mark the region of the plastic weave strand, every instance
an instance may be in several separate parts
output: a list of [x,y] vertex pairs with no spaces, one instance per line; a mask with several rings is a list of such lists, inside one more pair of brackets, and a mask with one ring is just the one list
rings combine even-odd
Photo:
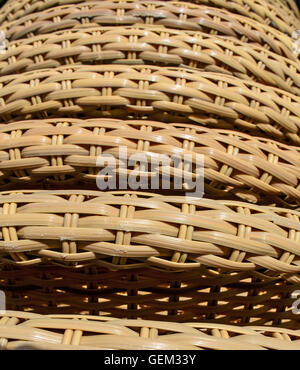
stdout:
[[[115,175],[119,178],[121,168],[127,168],[127,176],[133,176],[135,171],[139,171],[146,182],[150,183],[150,177],[155,172],[163,175],[166,164],[158,162],[156,169],[136,163],[128,167],[128,156],[144,154],[149,160],[157,155],[178,156],[183,160],[185,155],[193,155],[192,162],[183,170],[181,161],[171,163],[172,170],[170,174],[173,184],[175,175],[183,178],[189,172],[191,178],[195,179],[197,159],[196,155],[203,155],[205,194],[215,198],[239,198],[261,204],[275,203],[290,206],[299,205],[300,195],[300,174],[298,169],[300,164],[300,151],[298,147],[286,146],[275,141],[246,135],[236,131],[202,128],[196,125],[172,124],[141,120],[127,121],[108,119],[79,120],[64,118],[63,119],[29,120],[0,125],[0,169],[2,173],[0,178],[2,190],[9,189],[13,186],[32,186],[78,187],[82,184],[86,184],[91,188],[97,189],[96,182],[99,171],[108,164],[105,158],[108,154],[116,159],[116,170]],[[119,156],[119,150],[122,146],[127,148],[127,156],[123,158]],[[189,187],[182,187],[177,193],[188,193]],[[101,168],[99,160],[102,156],[103,163]]]
[[299,282],[299,241],[300,233],[299,212],[283,208],[256,206],[241,202],[212,200],[140,193],[122,192],[114,194],[107,192],[62,191],[57,192],[42,192],[1,194],[0,200],[1,206],[0,226],[2,230],[0,245],[1,261],[21,265],[39,264],[48,260],[65,265],[72,264],[82,265],[96,260],[98,264],[111,269],[137,268],[145,266],[151,266],[166,270],[179,270],[199,269],[202,265],[211,268],[233,271],[252,271],[257,270],[266,274],[271,270],[279,276],[283,273],[290,274],[294,282]]
[[146,267],[113,271],[93,264],[80,268],[44,264],[42,265],[22,266],[1,265],[0,289],[5,292],[7,309],[47,314],[87,314],[131,319],[164,320],[175,322],[202,322],[224,324],[279,326],[294,329],[300,329],[299,315],[295,315],[291,308],[295,300],[292,293],[300,288],[300,284],[293,279],[290,274],[284,274],[281,278],[264,275],[255,271],[245,271],[239,272],[207,269],[202,264],[201,268],[180,272],[162,271]]
[[102,117],[134,119],[144,118],[170,122],[194,122],[212,127],[231,129],[237,128],[255,134],[299,144],[300,110],[300,98],[287,92],[250,81],[208,72],[195,72],[184,69],[147,66],[88,66],[60,67],[53,69],[41,70],[0,77],[0,122],[7,122],[13,119],[49,117],[57,116]]
[[122,320],[89,316],[44,316],[12,311],[8,313],[0,319],[0,334],[1,338],[0,349],[58,349],[62,350],[73,349],[92,349],[169,350],[198,350],[202,349],[219,350],[258,350],[267,349],[288,350],[300,348],[299,340],[300,334],[299,330],[282,329],[274,327],[241,327],[225,325],[198,323],[191,323],[181,324],[162,321],[132,320]]
[[[274,3],[262,0],[233,0],[229,1],[221,0],[192,0],[186,2],[196,3],[200,5],[204,5],[210,7],[214,7],[227,10],[232,13],[236,13],[250,18],[261,23],[269,25],[283,32],[290,32],[291,28],[299,27],[299,21],[296,16],[298,14],[294,12],[297,6],[294,6],[292,12],[287,5],[285,6],[279,1]],[[61,0],[49,1],[24,0],[9,2],[4,5],[0,12],[0,22],[16,20],[23,16],[46,10],[53,7],[69,4],[78,4],[84,2],[81,0]],[[110,9],[110,3],[119,4],[120,0],[114,1],[102,1],[103,5]],[[136,8],[139,8],[139,1],[128,1],[127,4],[134,4]]]
[[5,54],[0,54],[0,75],[30,71],[46,68],[53,68],[61,65],[88,64],[149,64],[195,68],[210,72],[232,74],[244,80],[252,80],[279,88],[300,96],[300,68],[297,60],[293,61],[268,51],[261,47],[233,39],[209,35],[199,32],[177,30],[141,25],[126,27],[105,27],[89,28],[81,30],[66,30],[11,42],[7,45]]
[[227,36],[245,42],[255,43],[278,54],[294,59],[292,51],[292,41],[291,37],[273,28],[246,17],[239,16],[223,10],[179,2],[140,1],[136,3],[129,1],[117,3],[110,2],[104,7],[103,2],[94,2],[81,4],[67,5],[28,15],[17,20],[3,25],[2,30],[6,31],[6,39],[14,40],[52,32],[65,29],[99,26],[126,26],[138,24],[158,25],[178,29],[200,31],[209,34]]

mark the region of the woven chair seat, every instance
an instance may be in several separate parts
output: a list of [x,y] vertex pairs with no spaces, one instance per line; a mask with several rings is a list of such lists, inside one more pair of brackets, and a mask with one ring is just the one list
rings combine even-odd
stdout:
[[245,80],[252,80],[282,89],[300,96],[300,67],[297,60],[293,61],[289,59],[268,51],[261,47],[230,38],[226,38],[193,31],[183,31],[154,26],[140,25],[127,27],[100,27],[75,30],[67,30],[33,37],[10,42],[5,53],[0,55],[0,75],[4,75],[55,67],[62,65],[87,64],[125,64],[130,65],[149,64],[195,68],[210,72],[215,72],[234,75]]
[[108,315],[120,318],[158,320],[165,320],[175,322],[202,322],[223,324],[254,325],[270,325],[296,329],[300,329],[299,315],[293,313],[292,306],[295,301],[293,292],[300,289],[299,281],[290,274],[283,274],[278,278],[271,272],[267,275],[254,271],[227,271],[223,269],[210,269],[201,264],[201,268],[181,272],[163,271],[147,267],[112,270],[94,264],[83,267],[59,266],[55,264],[43,264],[27,266],[14,266],[6,264],[1,264],[0,289],[6,293],[6,309],[28,311],[43,314],[73,314]]
[[[128,156],[143,154],[149,159],[161,154],[171,157],[177,155],[184,161],[184,155],[193,155],[194,164],[183,170],[181,162],[171,164],[171,184],[174,184],[174,176],[180,175],[184,179],[184,174],[189,172],[190,176],[195,178],[196,169],[197,161],[203,160],[204,169],[205,195],[215,198],[241,199],[260,204],[276,203],[286,206],[299,206],[300,196],[300,174],[298,168],[300,164],[300,148],[281,144],[273,140],[256,137],[229,130],[219,130],[184,124],[166,124],[158,122],[138,120],[132,121],[123,121],[115,119],[97,119],[83,120],[63,118],[59,119],[29,120],[0,125],[0,184],[2,190],[27,186],[80,188],[82,184],[97,189],[96,182],[99,171],[108,163],[100,167],[99,156],[112,155],[116,160],[116,174],[119,178],[121,168],[126,168],[130,177],[136,171],[142,171],[142,175],[150,187],[150,175],[154,170],[148,165],[143,169],[137,165],[128,165]],[[126,158],[119,158],[119,146],[127,148]],[[163,174],[165,164],[157,162],[156,172]],[[182,187],[177,193],[188,194],[189,187]]]
[[147,66],[136,66],[104,65],[102,66],[66,66],[0,77],[0,122],[6,123],[10,120],[60,116],[125,118],[139,119],[143,118],[171,122],[194,122],[212,127],[231,129],[238,128],[256,135],[263,135],[283,141],[299,144],[300,112],[300,98],[287,92],[250,81],[245,81],[235,77],[209,72],[195,72],[190,70],[175,68]]
[[[274,2],[270,2],[263,0],[256,0],[255,2],[250,0],[233,0],[229,1],[221,0],[191,0],[186,2],[218,8],[250,18],[263,24],[269,25],[283,32],[289,32],[290,34],[292,28],[299,27],[300,22],[296,16],[295,9],[298,7],[293,7],[293,10],[289,9],[288,3],[284,6],[280,1]],[[36,13],[51,8],[68,4],[79,4],[87,1],[77,0],[57,0],[51,1],[23,0],[21,1],[15,1],[6,3],[0,11],[0,22],[16,20],[23,16]],[[119,4],[121,0],[116,0],[114,1],[102,1],[102,6],[111,9],[111,4]],[[135,8],[139,8],[139,1],[134,2]]]
[[300,330],[292,330],[273,327],[240,327],[229,325],[208,324],[204,323],[187,323],[181,324],[162,321],[132,320],[122,320],[111,318],[88,316],[75,316],[69,315],[47,316],[28,314],[9,310],[0,320],[1,349],[47,349],[64,350],[71,349],[75,350],[86,349],[149,350],[198,350],[202,349],[219,350],[261,350],[265,349],[280,350],[300,350],[299,340]]
[[137,268],[145,266],[167,270],[183,271],[191,269],[199,269],[202,265],[214,269],[224,269],[228,271],[258,271],[267,275],[271,271],[279,275],[286,272],[294,282],[299,281],[299,253],[300,212],[278,207],[263,207],[235,201],[222,201],[174,196],[162,196],[155,194],[135,192],[39,191],[34,192],[1,193],[0,199],[1,207],[0,226],[2,230],[0,245],[0,254],[2,262],[25,266],[50,261],[67,266],[71,264],[79,266],[95,261],[106,268],[117,269]]
[[254,43],[283,56],[294,59],[291,37],[273,28],[249,18],[237,15],[224,10],[180,2],[139,1],[135,3],[129,0],[128,2],[123,1],[119,3],[91,2],[80,4],[66,5],[49,9],[22,17],[18,20],[3,24],[1,29],[5,31],[7,40],[14,40],[71,28],[102,26],[127,26],[137,24],[161,25],[166,27],[187,30],[201,31],[208,34],[227,36],[241,41]]

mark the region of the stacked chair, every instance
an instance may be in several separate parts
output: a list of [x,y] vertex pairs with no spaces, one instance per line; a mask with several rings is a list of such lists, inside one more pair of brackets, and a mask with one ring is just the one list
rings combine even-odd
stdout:
[[[293,46],[293,33],[300,28],[300,13],[293,0],[191,0],[186,2],[146,0],[49,0],[9,0],[0,10],[0,28],[7,38],[6,49],[0,56],[0,287],[5,296],[6,310],[0,312],[0,349],[151,349],[174,350],[216,349],[300,349],[300,317],[294,309],[300,284],[300,65]],[[144,155],[149,158],[161,155],[191,155],[190,167],[172,163],[171,179],[174,183],[178,173],[195,179],[195,158],[200,154],[204,160],[204,196],[189,196],[190,188],[166,189],[99,189],[96,184],[100,169],[98,160],[109,155],[119,164],[115,177],[120,178],[123,167],[128,176],[142,170],[144,180],[150,177],[151,169],[141,164],[127,165],[119,155],[119,147],[126,147],[129,154]],[[157,173],[164,174],[164,163],[157,167]]]

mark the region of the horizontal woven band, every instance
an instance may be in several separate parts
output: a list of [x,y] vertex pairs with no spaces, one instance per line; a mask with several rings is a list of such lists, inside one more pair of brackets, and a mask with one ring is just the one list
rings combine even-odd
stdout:
[[[292,51],[292,41],[291,37],[273,28],[244,16],[237,15],[222,9],[210,8],[206,6],[181,2],[139,1],[135,2],[129,1],[103,2],[90,2],[81,4],[67,5],[48,9],[37,13],[29,14],[17,20],[2,25],[1,29],[6,31],[7,40],[14,40],[65,29],[99,26],[125,26],[137,24],[161,25],[167,27],[188,30],[201,31],[215,35],[229,36],[247,42],[253,42],[280,55],[294,58]],[[283,24],[283,26],[289,28],[289,35],[295,29]]]
[[257,325],[271,325],[295,329],[300,329],[299,316],[292,311],[292,305],[297,303],[293,292],[300,289],[299,281],[293,279],[291,274],[284,274],[280,277],[272,277],[272,271],[269,276],[255,271],[231,272],[219,269],[214,271],[202,265],[201,268],[181,272],[163,271],[145,267],[110,271],[94,263],[81,268],[60,266],[56,264],[43,264],[27,266],[0,265],[0,289],[5,293],[7,309],[46,314],[85,314],[134,319],[163,320],[175,322],[205,322],[222,324]]
[[57,350],[74,349],[156,350],[195,350],[200,349],[221,350],[255,350],[270,349],[285,350],[300,349],[299,339],[300,335],[299,331],[274,327],[242,327],[216,324],[196,323],[187,323],[181,324],[162,321],[132,320],[120,320],[110,317],[61,315],[53,316],[44,316],[12,311],[8,311],[0,320],[1,349],[53,349]]
[[300,231],[299,212],[283,208],[257,206],[242,202],[214,200],[129,192],[44,191],[28,192],[1,193],[0,200],[1,207],[0,224],[2,231],[0,245],[0,253],[2,261],[22,265],[37,264],[49,260],[65,265],[82,265],[96,260],[99,265],[113,269],[136,268],[146,266],[156,267],[165,270],[179,270],[198,269],[203,265],[209,268],[231,271],[258,271],[266,273],[271,270],[279,275],[285,272],[294,276],[294,281],[298,281],[299,265],[299,235]]
[[[187,0],[187,2],[199,4],[203,6],[220,8],[229,12],[236,13],[242,16],[248,17],[260,23],[268,25],[284,32],[290,33],[293,28],[299,28],[299,21],[296,16],[300,16],[295,5],[290,9],[291,4],[289,3],[284,4],[279,0],[273,1],[257,0],[254,2],[250,0],[243,0],[243,2],[236,0],[227,1],[223,0]],[[23,0],[19,1],[9,1],[3,6],[0,12],[0,22],[11,21],[18,19],[23,16],[46,10],[47,9],[68,4],[78,4],[82,3],[82,0],[60,0],[52,1]],[[114,9],[111,5],[121,3],[118,1],[103,1],[102,6],[108,9]],[[139,8],[139,0],[134,3],[136,8]],[[133,7],[132,6],[132,2],[128,3]]]
[[226,38],[193,31],[183,31],[148,25],[138,25],[127,27],[97,27],[78,30],[66,30],[14,41],[7,44],[5,53],[0,54],[0,75],[30,71],[46,68],[53,68],[61,65],[88,64],[123,64],[127,65],[150,64],[165,66],[183,66],[200,69],[209,72],[216,72],[235,76],[245,80],[252,80],[282,89],[300,96],[300,67],[298,61],[285,58],[252,43],[242,42],[232,38]]
[[[0,178],[2,190],[9,189],[13,186],[48,186],[72,187],[85,184],[97,190],[96,180],[100,170],[107,165],[105,158],[110,156],[116,159],[115,175],[119,176],[124,167],[128,176],[138,170],[147,180],[149,190],[151,186],[149,177],[153,171],[163,174],[166,164],[158,161],[156,168],[150,166],[151,159],[161,155],[170,156],[170,185],[179,174],[183,178],[185,173],[189,173],[191,177],[195,176],[198,156],[204,169],[205,194],[215,198],[235,197],[257,203],[269,204],[275,201],[279,204],[291,206],[299,204],[300,196],[300,174],[298,170],[300,163],[300,149],[282,144],[272,140],[249,136],[236,131],[211,129],[187,124],[166,124],[152,121],[134,120],[123,121],[115,119],[98,119],[82,120],[65,118],[61,119],[29,120],[0,125],[0,170],[2,174]],[[144,155],[149,163],[142,168],[142,164],[130,164],[128,156]],[[189,168],[181,166],[185,155],[191,155],[191,161]],[[184,193],[196,189],[180,186],[177,193]],[[126,148],[126,158],[121,157],[120,147]],[[178,155],[181,161],[171,161],[172,157]],[[100,163],[100,158],[104,160],[101,168]]]
[[60,116],[72,116],[146,119],[171,122],[194,122],[213,127],[231,129],[235,127],[258,135],[262,133],[266,136],[299,144],[300,116],[300,98],[287,92],[250,81],[246,81],[230,76],[207,72],[196,72],[186,69],[146,66],[101,65],[103,66],[68,66],[28,72],[21,74],[0,77],[0,120],[6,123],[9,119]]

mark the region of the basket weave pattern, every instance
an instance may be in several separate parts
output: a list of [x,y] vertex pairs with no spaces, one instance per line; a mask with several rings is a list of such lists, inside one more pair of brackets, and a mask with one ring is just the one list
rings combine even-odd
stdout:
[[214,127],[231,129],[238,128],[258,135],[263,133],[265,136],[299,144],[300,116],[299,106],[300,98],[283,90],[236,78],[208,72],[197,72],[185,69],[147,66],[136,66],[105,65],[101,66],[67,66],[0,77],[0,122],[18,118],[37,118],[50,116],[81,115],[86,117],[143,118],[171,122],[193,122]]
[[2,229],[2,239],[0,243],[0,252],[3,259],[22,265],[28,265],[40,263],[45,259],[57,261],[63,264],[74,263],[80,264],[97,259],[98,263],[106,267],[118,269],[133,268],[152,265],[162,269],[188,270],[202,266],[238,271],[252,271],[258,269],[265,272],[290,273],[298,282],[299,262],[298,240],[300,231],[299,220],[300,212],[273,207],[259,207],[240,202],[201,199],[189,200],[185,197],[163,196],[138,193],[113,194],[96,192],[92,193],[71,191],[67,193],[43,192],[4,195],[0,197],[1,208],[0,225]]
[[[296,206],[300,198],[300,174],[298,170],[300,163],[300,148],[289,146],[267,139],[242,134],[236,131],[208,129],[186,124],[166,124],[154,121],[101,119],[80,120],[66,119],[29,120],[0,125],[0,169],[2,173],[2,189],[8,188],[13,185],[21,187],[25,185],[54,186],[77,186],[83,182],[96,189],[96,179],[101,168],[97,167],[97,158],[112,155],[119,161],[116,174],[126,165],[128,177],[135,171],[140,171],[145,179],[150,179],[151,168],[138,165],[127,166],[127,158],[119,158],[119,146],[126,146],[128,155],[145,154],[148,158],[161,154],[172,156],[190,154],[203,155],[205,176],[205,193],[216,198],[235,197],[261,203],[274,202]],[[194,171],[193,164],[183,170],[181,162],[174,163],[174,171],[170,171],[172,176],[180,171],[182,176],[189,171],[191,178]],[[165,165],[158,162],[157,171],[162,174]],[[187,192],[188,187],[180,191]]]
[[[190,0],[184,1],[124,0],[9,0],[0,10],[1,37],[0,54],[0,349],[161,349],[165,350],[236,349],[300,349],[300,320],[294,311],[295,291],[300,290],[300,71],[295,42],[300,24],[298,8],[292,0]],[[204,197],[194,192],[186,178],[196,180],[200,155],[204,165]],[[138,181],[140,188],[119,185],[123,174]],[[114,191],[99,186],[98,180],[107,180],[116,179]],[[158,189],[151,187],[153,177],[159,177]],[[159,156],[171,158],[169,167]],[[175,161],[189,155],[189,162]],[[4,296],[7,311],[1,311]],[[140,159],[128,163],[128,156]],[[113,172],[100,172],[108,166]],[[163,185],[169,175],[168,189]],[[178,177],[184,180],[178,189]]]
[[44,68],[53,68],[61,65],[88,64],[124,64],[128,65],[149,64],[197,68],[207,71],[233,75],[245,80],[252,80],[283,89],[299,96],[300,88],[300,67],[296,60],[289,59],[268,51],[264,48],[234,39],[228,39],[199,32],[174,30],[158,27],[140,25],[128,27],[99,27],[80,30],[67,30],[15,41],[8,44],[6,53],[0,56],[0,74],[4,75],[36,70]]
[[10,40],[14,40],[65,29],[80,28],[99,26],[125,26],[137,24],[158,25],[176,29],[200,31],[208,34],[225,36],[243,41],[257,44],[280,55],[294,58],[292,52],[292,41],[290,37],[271,27],[246,17],[240,16],[224,10],[180,2],[139,1],[135,2],[130,0],[118,3],[108,2],[105,7],[105,2],[89,2],[81,4],[66,5],[45,10],[41,12],[30,14],[14,21],[3,24],[2,29],[6,31],[6,37]]
[[268,325],[300,329],[299,317],[290,310],[294,300],[291,296],[293,291],[300,288],[300,284],[289,278],[290,274],[286,274],[286,279],[253,271],[229,271],[208,269],[204,267],[181,272],[163,271],[147,267],[121,270],[112,270],[93,264],[79,268],[46,264],[29,266],[7,266],[1,270],[0,288],[6,292],[7,309],[45,314],[85,314],[135,319],[164,320],[175,322],[204,322],[224,324],[247,325]]
[[259,327],[261,326],[239,328],[234,326],[202,323],[191,323],[181,324],[162,321],[158,322],[143,320],[120,320],[91,316],[51,315],[43,316],[35,314],[24,314],[9,311],[6,315],[0,318],[1,349],[122,349],[139,350],[154,349],[166,350],[231,349],[247,350],[280,349],[299,349],[299,332],[275,327]]
[[[222,0],[188,0],[187,2],[194,3],[208,7],[215,7],[250,18],[261,23],[269,25],[283,32],[289,32],[294,27],[299,27],[299,19],[295,15],[295,10],[298,8],[294,6],[291,11],[288,5],[282,6],[281,2],[277,0],[275,6],[273,2],[269,2],[258,0],[254,1],[248,0],[239,1],[241,0],[226,1]],[[15,1],[7,3],[2,9],[0,13],[0,21],[12,21],[24,16],[45,10],[54,7],[70,4],[79,4],[84,2],[81,0],[59,0],[51,1],[24,0],[16,2]],[[113,1],[105,1],[100,5],[109,9],[113,8],[110,4],[120,4],[119,0]],[[131,4],[128,0],[127,4],[134,8],[139,9],[140,7],[137,3]],[[164,4],[160,1],[160,5]]]

